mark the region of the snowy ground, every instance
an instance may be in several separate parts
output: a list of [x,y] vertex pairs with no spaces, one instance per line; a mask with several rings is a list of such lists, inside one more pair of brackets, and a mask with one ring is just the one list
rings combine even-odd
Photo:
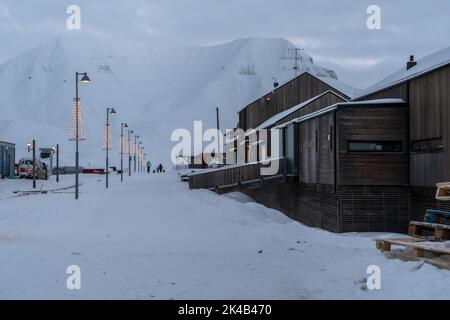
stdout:
[[[77,203],[73,199],[73,189],[42,195],[17,197],[11,191],[31,189],[31,181],[0,181],[0,298],[39,299],[55,298],[71,299],[329,299],[437,299],[450,298],[450,272],[418,263],[389,260],[375,249],[371,238],[383,235],[337,235],[306,227],[290,220],[280,213],[251,202],[240,194],[220,196],[208,191],[189,191],[174,174],[156,176],[135,176],[121,184],[118,176],[111,177],[111,190],[105,191],[103,177],[82,176],[81,198]],[[370,265],[379,265],[382,272],[382,290],[376,291],[365,290],[366,269]],[[66,287],[66,268],[70,265],[80,265],[82,273],[82,290],[70,292]],[[45,182],[43,189],[53,189],[73,185],[73,176],[67,176],[58,187],[54,181]]]

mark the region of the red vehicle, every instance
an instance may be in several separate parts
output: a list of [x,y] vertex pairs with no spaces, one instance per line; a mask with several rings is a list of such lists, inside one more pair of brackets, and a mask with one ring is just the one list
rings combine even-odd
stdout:
[[[24,158],[19,161],[18,166],[18,172],[19,178],[29,178],[29,179],[33,178],[33,160]],[[48,175],[47,168],[46,164],[40,161],[41,160],[36,160],[36,178],[39,179],[46,180],[48,179]]]
[[83,169],[82,172],[84,174],[105,174],[105,169],[101,168],[102,169]]

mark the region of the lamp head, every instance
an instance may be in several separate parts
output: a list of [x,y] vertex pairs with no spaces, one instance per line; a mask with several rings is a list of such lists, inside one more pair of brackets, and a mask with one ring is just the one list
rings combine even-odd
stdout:
[[86,72],[81,79],[80,82],[84,84],[88,84],[92,82],[91,81]]
[[115,116],[117,113],[113,107],[110,111],[110,114],[113,116]]
[[128,124],[126,123],[124,123],[123,126],[124,128],[128,128]]

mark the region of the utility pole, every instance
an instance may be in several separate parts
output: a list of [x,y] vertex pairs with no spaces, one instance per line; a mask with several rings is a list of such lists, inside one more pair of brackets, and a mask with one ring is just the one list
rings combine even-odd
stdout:
[[33,183],[33,189],[36,189],[36,143],[34,139],[33,138],[32,145],[32,149],[33,163],[32,167]]

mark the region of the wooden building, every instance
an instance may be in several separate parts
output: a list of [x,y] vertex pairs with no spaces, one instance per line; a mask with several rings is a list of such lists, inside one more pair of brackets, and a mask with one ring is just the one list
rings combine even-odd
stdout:
[[387,230],[399,232],[409,221],[406,186],[409,180],[409,157],[407,106],[402,99],[392,99],[367,102],[342,102],[296,119],[278,127],[282,130],[294,132],[296,138],[284,141],[296,145],[296,159],[289,159],[289,155],[283,154],[287,162],[293,161],[297,169],[284,184],[243,191],[259,202],[282,211],[292,218],[311,226],[323,228],[335,232]]
[[207,173],[191,176],[191,188],[201,188],[205,180],[209,188],[226,192],[227,188],[219,188],[225,181],[231,190],[239,189],[266,206],[280,210],[292,218],[311,226],[323,228],[334,232],[375,231],[406,232],[410,220],[421,220],[427,208],[450,209],[448,204],[434,200],[436,183],[450,181],[450,47],[430,56],[417,61],[412,57],[403,68],[351,99],[351,94],[330,85],[307,73],[300,76],[245,107],[239,113],[239,125],[245,131],[252,129],[277,129],[281,134],[279,154],[270,154],[271,158],[283,159],[283,164],[272,183],[265,182],[267,178],[256,176],[244,184],[242,177],[249,168],[255,169],[255,164],[234,167],[234,175],[219,170],[214,172],[214,180]]
[[450,48],[446,48],[417,61],[411,56],[407,66],[368,89],[354,100],[366,100],[375,97],[401,97],[406,101],[409,107],[410,178],[409,188],[410,196],[410,210],[416,219],[422,219],[426,209],[440,209],[450,211],[449,203],[435,201],[436,183],[450,181],[450,54]]
[[249,104],[244,108],[238,112],[239,116],[239,127],[245,131],[256,128],[272,117],[278,114],[313,98],[319,96],[328,91],[332,91],[345,99],[350,99],[354,93],[350,88],[336,79],[328,77],[318,77],[306,72],[268,93],[262,97]]

